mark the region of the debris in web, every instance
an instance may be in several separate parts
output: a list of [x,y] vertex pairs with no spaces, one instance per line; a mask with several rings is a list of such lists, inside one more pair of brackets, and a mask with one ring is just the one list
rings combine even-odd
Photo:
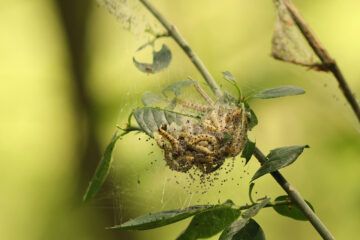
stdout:
[[[153,59],[152,63],[146,63],[138,62],[133,56],[133,61],[136,67],[141,71],[147,73],[156,73],[164,70],[169,66],[171,59],[171,52],[168,47],[164,44],[163,44],[161,49],[159,51],[155,51],[154,46],[153,49]],[[141,46],[137,51],[142,50]]]
[[314,66],[316,59],[314,56],[313,52],[298,28],[294,22],[286,6],[282,0],[274,0],[276,20],[275,25],[272,42],[272,50],[271,55],[276,59],[292,63],[298,65],[310,67]]
[[155,32],[161,32],[162,28],[150,13],[147,12],[140,3],[136,0],[97,0],[99,5],[103,6],[113,15],[121,22],[123,28],[129,31],[138,37],[148,36],[150,39],[151,35],[145,33],[147,29],[151,29]]

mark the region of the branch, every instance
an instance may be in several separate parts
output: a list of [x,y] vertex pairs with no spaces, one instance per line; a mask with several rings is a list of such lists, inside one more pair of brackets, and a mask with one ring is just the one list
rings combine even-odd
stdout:
[[332,73],[338,82],[339,86],[343,93],[347,101],[348,101],[352,108],[360,123],[360,109],[359,104],[353,94],[346,80],[336,62],[330,55],[310,28],[294,5],[288,0],[283,0],[283,1],[287,8],[292,18],[299,29],[315,53],[319,57],[323,64],[324,68]]
[[[170,35],[178,44],[184,51],[188,56],[202,75],[213,92],[218,99],[222,97],[223,93],[198,56],[194,53],[181,35],[174,26],[166,19],[146,0],[139,0],[157,19],[166,29]],[[307,204],[300,194],[277,170],[271,174],[279,184],[288,194],[292,200],[309,220],[314,227],[325,240],[334,240],[334,238],[321,221]],[[258,148],[256,148],[254,154],[254,155],[262,165],[267,159]]]
[[[277,171],[270,173],[273,177],[278,183],[287,193],[291,199],[299,208],[322,237],[326,240],[335,240],[335,239],[326,227],[322,222],[307,204],[299,192],[295,188],[295,187],[288,182],[279,171]],[[256,157],[261,164],[264,164],[267,160],[266,156],[257,148],[255,148],[254,156]]]
[[139,0],[154,16],[163,26],[167,30],[169,34],[177,43],[183,50],[198,70],[205,80],[213,92],[217,99],[219,99],[224,95],[214,79],[201,60],[197,55],[190,47],[186,41],[183,37],[178,31],[176,27],[172,24],[165,18],[146,0]]

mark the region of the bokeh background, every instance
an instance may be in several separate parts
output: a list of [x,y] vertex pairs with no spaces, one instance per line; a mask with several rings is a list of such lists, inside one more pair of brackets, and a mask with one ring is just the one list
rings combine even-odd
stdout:
[[[159,209],[182,206],[173,199],[186,198],[187,193],[171,186],[167,188],[176,193],[176,197],[169,198],[165,205],[156,187],[164,184],[163,172],[171,176],[161,160],[161,153],[137,135],[132,135],[117,144],[114,163],[120,170],[113,169],[109,180],[94,201],[86,205],[81,204],[81,198],[105,147],[111,138],[117,124],[124,124],[131,109],[138,105],[141,94],[146,91],[160,92],[163,87],[172,82],[186,79],[189,74],[195,79],[203,81],[181,50],[169,39],[160,40],[172,49],[173,59],[169,69],[153,76],[140,73],[133,65],[132,58],[139,46],[144,43],[144,36],[124,30],[120,21],[94,1],[46,0],[0,0],[0,193],[0,239],[174,239],[186,226],[189,220],[158,229],[142,232],[129,232],[109,231],[104,229],[135,216]],[[307,144],[311,146],[296,163],[282,172],[314,206],[318,215],[338,239],[355,239],[360,225],[360,160],[360,126],[340,92],[334,79],[328,74],[316,72],[274,60],[270,56],[270,46],[274,20],[272,0],[246,1],[242,0],[216,1],[201,0],[193,1],[176,1],[156,0],[153,4],[176,25],[219,82],[225,85],[221,78],[221,71],[231,71],[245,92],[283,85],[298,85],[307,90],[306,95],[266,101],[254,101],[252,105],[259,118],[259,124],[250,135],[264,151],[285,145]],[[355,0],[329,1],[294,0],[294,2],[332,55],[336,58],[355,94],[360,95],[360,2]],[[263,211],[256,218],[263,228],[268,239],[321,239],[308,222],[299,222],[279,216],[269,209]],[[239,204],[246,202],[249,177],[245,175],[240,184],[228,183],[222,190]],[[271,177],[265,176],[257,181],[256,190],[260,197],[265,195],[273,197],[284,193]],[[212,204],[226,199],[220,193],[201,197]],[[156,167],[149,167],[149,151],[154,151],[159,160]],[[259,165],[253,160],[245,169],[252,175]],[[142,9],[134,11],[142,15]]]

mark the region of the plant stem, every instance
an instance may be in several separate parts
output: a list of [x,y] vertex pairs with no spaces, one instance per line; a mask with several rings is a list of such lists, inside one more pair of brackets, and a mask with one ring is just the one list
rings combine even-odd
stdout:
[[[287,193],[291,199],[299,208],[322,237],[323,239],[328,240],[333,240],[335,239],[326,227],[313,211],[307,204],[299,192],[295,188],[295,187],[288,182],[279,171],[276,171],[271,173],[273,177],[278,183]],[[266,156],[256,147],[255,150],[254,155],[258,160],[263,165],[267,160]]]
[[142,109],[151,109],[161,111],[168,112],[184,116],[195,119],[200,121],[201,119],[201,117],[199,116],[197,116],[189,114],[173,111],[174,110],[165,109],[158,107],[144,106],[146,107],[142,107]]
[[[218,99],[222,97],[223,93],[217,84],[200,59],[191,49],[174,25],[173,25],[166,19],[146,0],[139,0],[157,19],[166,29],[169,33],[171,37],[175,40],[184,51],[202,75],[213,92]],[[297,190],[277,171],[271,173],[271,174],[279,184],[288,194],[292,200],[309,220],[314,227],[325,240],[334,240],[334,238],[325,226],[308,205]],[[267,159],[263,153],[256,147],[254,155],[262,165]]]
[[[215,105],[214,101],[207,95],[205,91],[201,88],[197,82],[195,82],[194,85],[195,88],[198,92],[203,98],[210,106],[214,107]],[[191,77],[188,77],[189,80],[193,81]]]
[[343,93],[347,101],[348,101],[357,117],[360,123],[360,109],[359,104],[353,94],[346,80],[336,62],[330,55],[313,32],[309,26],[299,12],[295,6],[288,0],[283,0],[283,1],[295,23],[315,53],[321,60],[325,69],[326,70],[332,72],[332,73],[338,82],[339,86]]
[[165,18],[146,0],[139,0],[154,16],[163,26],[167,30],[169,34],[178,44],[183,50],[198,70],[205,80],[213,92],[217,99],[222,98],[223,94],[220,88],[214,79],[201,60],[197,55],[190,47],[186,41],[173,24],[172,24]]
[[[264,206],[264,208],[272,207],[276,206],[285,205],[291,205],[292,203],[287,200],[283,200],[281,201],[277,201],[271,202]],[[254,206],[259,203],[252,203],[254,204],[246,205],[245,205],[237,207],[236,208],[240,210],[245,210],[250,208]]]

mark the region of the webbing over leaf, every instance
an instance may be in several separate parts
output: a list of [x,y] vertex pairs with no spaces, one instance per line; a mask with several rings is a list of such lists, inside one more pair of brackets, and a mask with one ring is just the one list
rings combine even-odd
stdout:
[[191,206],[185,209],[178,209],[153,213],[152,213],[133,219],[122,224],[111,227],[110,229],[127,230],[144,230],[156,228],[171,224],[182,220],[197,214],[203,213],[207,211],[212,211],[218,209],[230,209],[233,205],[232,201],[227,200],[225,203],[216,205],[201,205]]
[[174,122],[178,124],[181,124],[181,120],[183,116],[180,114],[169,110],[157,108],[143,107],[145,108],[140,108],[133,110],[133,115],[135,118],[141,129],[148,135],[153,138],[154,137],[153,132],[159,129],[163,124],[169,125]]
[[[133,61],[136,67],[141,71],[147,73],[156,73],[165,70],[169,65],[171,61],[171,52],[168,47],[164,44],[163,44],[161,49],[158,51],[153,50],[153,62],[151,63],[146,63],[138,62],[133,56]],[[138,50],[142,50],[143,46],[138,49]]]
[[276,59],[304,66],[312,66],[315,62],[313,51],[311,49],[295,24],[287,8],[282,0],[274,0],[276,19],[272,42],[272,56]]

